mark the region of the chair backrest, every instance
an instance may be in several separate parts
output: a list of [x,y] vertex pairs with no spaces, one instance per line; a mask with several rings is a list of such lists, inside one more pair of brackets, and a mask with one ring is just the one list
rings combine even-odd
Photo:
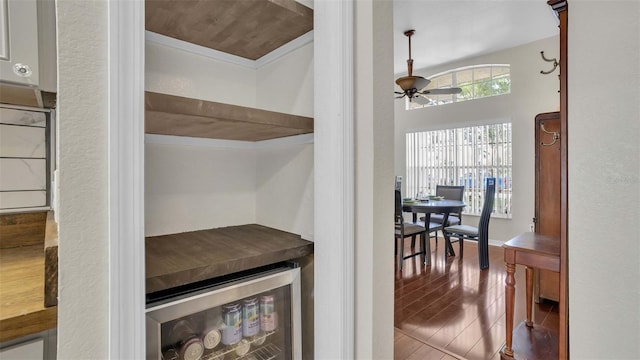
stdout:
[[[436,185],[436,196],[442,196],[448,200],[456,200],[463,201],[464,195],[464,186],[462,186]],[[461,224],[462,220],[462,209],[456,213],[454,213],[458,218]]]
[[401,193],[399,190],[395,190],[395,222],[397,223],[401,223],[402,215],[403,215],[402,210],[402,202]]
[[486,178],[486,187],[483,207],[478,226],[479,236],[480,239],[488,239],[488,231],[490,216],[493,211],[495,193],[496,179],[494,178]]
[[464,192],[464,186],[456,186],[440,185],[436,185],[436,196],[441,196],[448,200],[457,200],[462,201]]

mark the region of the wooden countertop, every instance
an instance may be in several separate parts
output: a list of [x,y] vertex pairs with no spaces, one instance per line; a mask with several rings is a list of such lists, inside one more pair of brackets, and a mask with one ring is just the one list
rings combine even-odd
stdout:
[[258,267],[305,256],[313,252],[313,242],[304,240],[298,235],[255,224],[249,224],[174,234],[148,237],[145,239],[146,253],[146,290],[147,294]]
[[53,328],[57,326],[57,307],[44,307],[44,252],[42,244],[0,249],[0,342],[6,341]]

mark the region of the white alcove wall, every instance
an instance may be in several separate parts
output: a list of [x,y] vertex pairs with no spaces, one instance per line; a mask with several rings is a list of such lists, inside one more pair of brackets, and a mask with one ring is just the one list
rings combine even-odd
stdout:
[[[148,236],[251,223],[257,223],[301,235],[306,239],[313,240],[313,134],[258,142],[231,141],[152,135],[146,135],[145,194],[145,231]],[[153,42],[147,41],[146,74],[145,87],[148,91],[207,100],[304,116],[313,116],[313,44],[308,44],[258,68],[254,68],[230,63]]]

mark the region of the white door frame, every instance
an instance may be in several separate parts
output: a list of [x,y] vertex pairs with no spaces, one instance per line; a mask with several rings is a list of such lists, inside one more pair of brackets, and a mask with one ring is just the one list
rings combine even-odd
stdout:
[[[314,6],[315,130],[314,160],[315,188],[315,297],[315,355],[316,359],[335,358],[354,358],[354,181],[353,46],[353,0],[337,1],[317,1]],[[145,358],[144,187],[144,1],[109,1],[109,148],[110,252],[109,256],[110,276],[110,318],[109,358]]]
[[145,273],[144,226],[144,77],[145,71],[144,0],[130,1],[110,1],[108,10],[109,22],[109,96],[108,100],[109,118],[109,311],[109,359],[145,359]]
[[354,266],[354,109],[354,32],[354,0],[335,1],[314,1],[314,205],[314,318],[314,341],[315,359],[354,359],[354,348],[354,288],[355,275]]

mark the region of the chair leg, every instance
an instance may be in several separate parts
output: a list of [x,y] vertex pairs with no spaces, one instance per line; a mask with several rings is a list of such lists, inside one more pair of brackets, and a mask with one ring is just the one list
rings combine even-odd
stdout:
[[397,257],[398,253],[398,240],[395,236],[394,238],[394,253]]
[[400,239],[400,247],[398,257],[398,268],[400,271],[402,270],[404,254],[404,239],[402,236]]
[[464,257],[463,256],[464,244],[464,239],[462,237],[458,237],[459,247],[460,254],[460,258]]
[[479,257],[480,269],[483,270],[489,268],[488,239],[479,239],[478,242]]
[[411,240],[411,247],[412,249],[415,248],[416,235],[414,235],[416,234],[412,235]]

